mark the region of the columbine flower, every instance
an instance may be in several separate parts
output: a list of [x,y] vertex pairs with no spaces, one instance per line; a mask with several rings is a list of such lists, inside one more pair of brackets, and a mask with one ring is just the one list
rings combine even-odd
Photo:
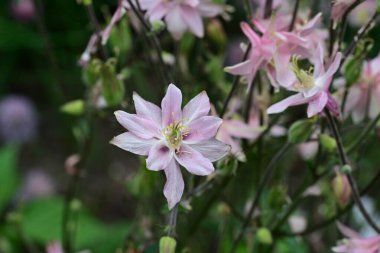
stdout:
[[351,116],[354,122],[360,122],[367,116],[372,119],[376,117],[380,112],[380,53],[377,57],[370,61],[365,62],[363,66],[362,76],[358,84],[352,86],[349,90],[345,112],[352,112]]
[[223,8],[219,5],[215,4],[208,0],[142,0],[140,4],[142,8],[147,10],[146,14],[151,22],[164,18],[164,19],[169,31],[176,40],[180,39],[185,31],[189,30],[198,37],[204,37],[204,29],[202,17],[214,17],[223,12]]
[[332,248],[332,252],[343,253],[377,253],[380,249],[380,236],[374,236],[370,238],[365,238],[360,235],[356,232],[347,227],[342,224],[338,223],[338,227],[342,234],[347,237],[339,242],[338,245]]
[[161,103],[161,110],[158,106],[146,101],[136,94],[133,95],[136,110],[136,114],[131,114],[121,111],[115,111],[116,117],[120,124],[129,131],[114,138],[111,143],[130,152],[140,155],[148,156],[147,161],[147,169],[155,171],[164,170],[167,180],[164,189],[164,194],[167,199],[170,209],[174,207],[180,200],[184,189],[184,183],[179,166],[180,164],[187,169],[191,174],[203,176],[211,174],[214,170],[212,162],[220,159],[226,155],[229,151],[229,146],[218,141],[214,138],[218,129],[223,121],[219,118],[214,116],[208,116],[210,109],[210,103],[207,95],[204,91],[195,97],[181,110],[182,96],[181,92],[175,85],[170,84],[166,94]]
[[[292,70],[289,69],[284,75],[288,75],[283,79],[287,80],[286,84],[282,85],[283,80],[282,79],[277,80],[279,84],[289,90],[299,92],[269,107],[267,111],[269,114],[282,112],[290,106],[294,106],[304,104],[308,104],[307,115],[311,117],[321,112],[326,107],[335,114],[338,114],[338,107],[336,102],[329,92],[328,90],[334,74],[338,69],[341,59],[341,53],[337,53],[332,63],[326,71],[325,70],[323,62],[324,50],[321,44],[317,49],[315,58],[313,59],[314,67],[307,70],[300,69],[296,58],[294,58],[291,66]],[[289,64],[285,63],[283,64],[287,65]]]

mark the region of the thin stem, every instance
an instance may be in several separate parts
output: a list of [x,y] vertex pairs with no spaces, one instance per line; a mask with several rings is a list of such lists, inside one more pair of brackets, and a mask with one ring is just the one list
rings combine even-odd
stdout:
[[371,121],[363,130],[359,135],[355,141],[347,148],[347,153],[350,153],[356,149],[366,138],[371,131],[375,128],[377,123],[380,119],[380,114],[378,114],[376,118]]
[[[219,115],[220,118],[224,118],[223,117],[227,111],[228,106],[236,90],[240,80],[240,76],[236,76],[232,84],[231,89],[227,96],[222,108],[222,110]],[[247,48],[245,52],[243,57],[242,62],[246,60],[247,59],[251,48],[251,44],[249,43]]]
[[297,17],[300,1],[301,0],[296,0],[293,11],[291,23],[290,24],[288,30],[290,32],[292,31],[295,25],[295,22]]
[[231,250],[228,252],[232,253],[236,252],[236,250],[239,244],[243,237],[245,232],[251,221],[253,213],[256,208],[258,204],[264,189],[267,184],[271,179],[274,173],[277,166],[276,165],[289,149],[291,146],[291,144],[287,142],[276,154],[270,162],[267,167],[265,171],[265,174],[259,185],[256,193],[254,197],[254,199],[246,216],[243,224],[238,235],[235,239],[232,246]]
[[170,237],[174,237],[176,234],[176,228],[178,212],[178,205],[175,205],[170,212],[169,220],[168,231],[168,236]]
[[249,91],[248,92],[248,96],[246,101],[244,117],[246,123],[250,122],[249,121],[250,115],[251,110],[253,106],[252,105],[254,94],[255,84],[256,82],[260,82],[260,78],[258,73],[255,78],[250,85]]
[[[349,173],[348,171],[347,175],[354,200],[363,216],[371,227],[378,233],[380,233],[380,229],[375,223],[370,216],[366,210],[362,202],[361,201],[357,186],[355,181],[350,171]],[[342,140],[335,122],[334,119],[328,110],[329,109],[324,109],[325,113],[327,117],[328,122],[333,133],[335,139],[337,143],[337,149],[341,162],[342,165],[348,165],[349,161],[344,149]]]
[[266,0],[264,13],[264,17],[265,19],[270,17],[271,13],[272,13],[273,1],[274,0]]
[[164,81],[168,84],[174,81],[172,76],[165,63],[163,59],[162,53],[163,51],[160,44],[159,40],[158,40],[156,35],[151,33],[151,28],[149,24],[145,20],[143,16],[140,11],[131,0],[127,0],[132,10],[135,14],[142,25],[148,37],[151,36],[151,40],[150,40],[156,52],[159,62],[160,68],[162,68],[162,73]]

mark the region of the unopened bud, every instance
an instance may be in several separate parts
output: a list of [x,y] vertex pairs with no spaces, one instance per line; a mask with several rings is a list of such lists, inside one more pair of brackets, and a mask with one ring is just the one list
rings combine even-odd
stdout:
[[336,149],[337,145],[336,140],[328,135],[326,134],[321,134],[320,137],[320,142],[323,147],[329,152],[333,152]]
[[256,234],[257,238],[260,243],[269,245],[272,244],[273,240],[271,232],[266,228],[259,228]]
[[345,165],[340,168],[340,170],[343,174],[347,174],[352,172],[352,167],[349,165],[347,164]]
[[340,207],[345,207],[347,204],[350,198],[351,194],[351,190],[347,176],[347,175],[338,172],[332,182],[332,187],[336,198]]
[[161,20],[156,20],[151,23],[151,31],[155,33],[159,33],[165,29],[165,23]]
[[167,236],[160,238],[159,249],[161,250],[158,252],[163,253],[175,253],[176,245],[176,240],[174,238]]

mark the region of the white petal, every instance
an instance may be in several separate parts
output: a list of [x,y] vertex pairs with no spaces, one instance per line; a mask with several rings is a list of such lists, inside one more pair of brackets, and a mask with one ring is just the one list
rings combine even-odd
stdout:
[[178,163],[174,160],[176,159],[172,159],[167,168],[167,169],[164,170],[166,175],[167,180],[164,189],[164,194],[168,202],[169,209],[172,209],[181,199],[183,193],[184,187],[184,183],[180,169]]
[[154,139],[143,139],[136,136],[129,132],[125,132],[125,133],[119,135],[113,138],[110,142],[112,144],[120,148],[138,155],[148,155],[149,151],[153,145],[158,141]]
[[133,93],[133,98],[136,110],[136,113],[140,116],[144,117],[153,121],[157,124],[158,128],[159,126],[160,128],[162,120],[161,115],[162,113],[160,108],[154,104],[145,100],[138,95],[137,93]]
[[205,141],[200,143],[188,145],[190,146],[194,149],[201,153],[204,157],[208,158],[211,162],[214,162],[221,159],[227,155],[230,152],[231,148],[230,146],[222,142],[215,139],[210,139],[212,140]]

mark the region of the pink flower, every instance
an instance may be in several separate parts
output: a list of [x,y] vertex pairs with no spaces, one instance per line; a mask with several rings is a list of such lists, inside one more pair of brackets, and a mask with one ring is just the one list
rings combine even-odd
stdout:
[[204,29],[202,17],[214,17],[223,12],[223,8],[219,5],[215,4],[208,0],[141,0],[140,3],[142,9],[147,10],[146,14],[151,22],[164,18],[164,19],[169,31],[175,39],[179,40],[181,38],[185,31],[189,30],[198,37],[204,37]]
[[377,253],[380,249],[380,236],[376,236],[369,238],[364,238],[354,231],[347,227],[342,224],[338,223],[338,228],[346,238],[337,244],[339,245],[332,248],[332,252],[343,253]]
[[380,53],[377,57],[370,61],[365,62],[363,68],[362,72],[362,76],[358,84],[352,86],[349,90],[345,112],[351,112],[351,115],[354,122],[360,122],[367,116],[372,119],[376,117],[380,112]]
[[356,1],[354,0],[335,0],[333,5],[331,15],[331,19],[335,21],[339,20],[350,6],[351,5]]
[[30,21],[34,19],[36,15],[36,12],[34,2],[33,0],[12,0],[11,6],[11,10],[14,16],[19,20],[25,22]]
[[349,14],[348,19],[351,25],[355,26],[360,27],[366,24],[370,19],[376,11],[376,1],[374,0],[367,0],[362,3],[358,6]]
[[47,253],[62,253],[64,252],[60,243],[58,242],[54,242],[47,245],[46,250]]
[[[332,63],[326,71],[325,70],[323,62],[324,50],[321,45],[317,48],[315,57],[311,60],[314,62],[313,74],[311,69],[307,71],[303,70],[298,67],[297,60],[294,58],[292,66],[288,67],[288,69],[277,81],[280,85],[288,90],[299,92],[269,107],[266,111],[270,114],[283,112],[285,110],[290,106],[294,106],[304,104],[308,104],[307,115],[311,117],[321,112],[326,107],[335,114],[338,114],[338,107],[336,102],[329,92],[328,90],[334,74],[338,69],[341,59],[341,53],[337,53]],[[289,66],[289,63],[284,62],[285,66]]]
[[164,170],[167,180],[164,189],[164,194],[167,199],[170,209],[174,207],[180,200],[184,189],[184,183],[179,165],[185,167],[191,174],[203,176],[211,174],[214,170],[212,162],[219,160],[229,152],[230,147],[214,138],[222,122],[220,118],[213,116],[208,116],[210,109],[210,101],[205,91],[194,97],[181,111],[182,96],[181,92],[175,85],[170,84],[166,94],[161,103],[161,108],[151,103],[146,101],[136,94],[133,95],[136,110],[136,114],[131,114],[121,111],[115,111],[116,117],[120,124],[129,131],[114,138],[111,143],[127,151],[140,155],[148,156],[147,161],[147,169],[155,171]]
[[[244,22],[241,23],[241,29],[248,38],[251,44],[251,48],[248,59],[236,65],[225,68],[225,71],[231,74],[245,76],[249,85],[253,80],[257,71],[261,68],[267,68],[269,72],[270,78],[274,75],[274,69],[271,67],[273,59],[276,62],[275,55],[281,59],[289,60],[292,54],[296,53],[301,55],[306,51],[309,56],[310,46],[314,44],[310,42],[310,38],[303,38],[304,36],[308,36],[313,33],[315,25],[320,21],[321,15],[320,13],[303,26],[297,27],[297,31],[293,32],[288,32],[287,29],[289,24],[284,25],[284,22],[277,22],[281,20],[274,18],[271,19],[269,24],[263,20],[252,19],[255,26],[262,34],[261,36],[252,29],[248,23]],[[272,84],[276,85],[273,81]]]

